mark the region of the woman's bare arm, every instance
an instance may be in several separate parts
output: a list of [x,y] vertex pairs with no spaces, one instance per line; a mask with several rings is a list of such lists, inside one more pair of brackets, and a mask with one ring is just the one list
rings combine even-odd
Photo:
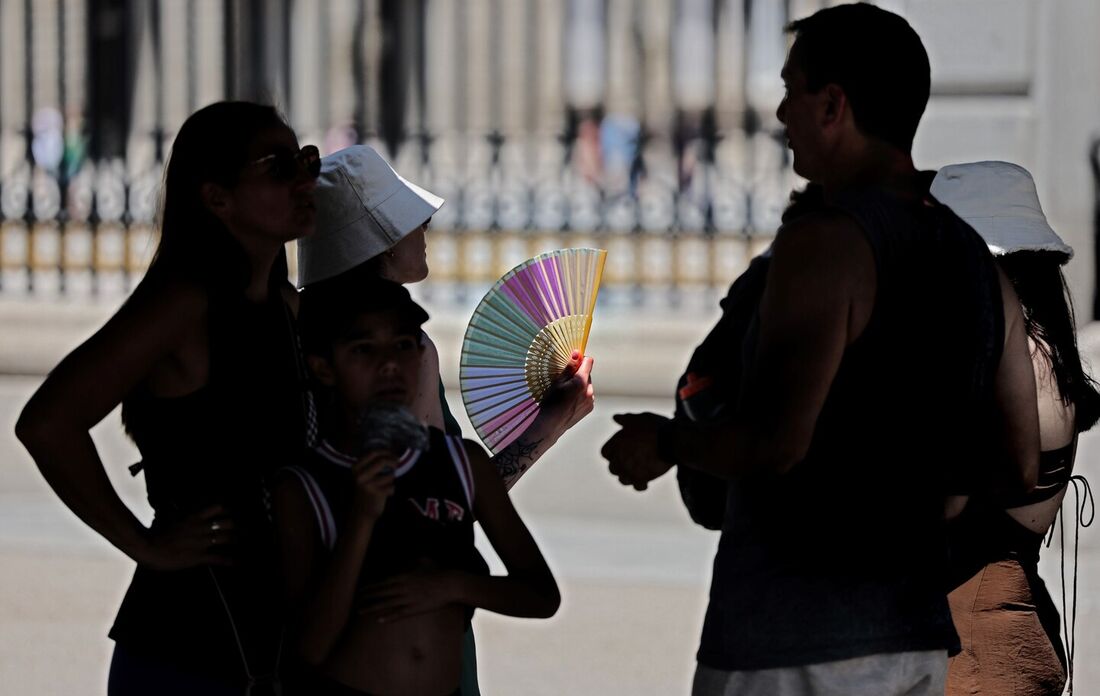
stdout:
[[439,359],[437,347],[425,333],[415,401],[413,407],[416,416],[425,424],[440,430],[446,430],[440,396],[440,382]]
[[[200,288],[180,283],[166,283],[155,288],[143,287],[92,337],[67,356],[50,374],[25,407],[16,425],[16,433],[57,495],[83,521],[134,560],[156,567],[171,568],[225,560],[209,548],[210,534],[197,535],[223,512],[213,507],[163,543],[152,543],[144,526],[123,503],[112,486],[88,431],[114,409],[130,391],[160,368],[163,381],[182,389],[188,378],[196,379],[195,389],[205,380],[206,362],[197,367],[175,359],[193,335],[205,336],[206,297]],[[221,521],[221,529],[230,525]]]
[[1031,491],[1037,483],[1040,442],[1035,375],[1019,300],[1010,282],[1003,272],[998,270],[1005,316],[1005,345],[994,383],[996,410],[1000,426],[997,441],[1002,446],[1002,457],[998,460],[1006,463],[1005,470],[994,473],[997,480],[991,482],[993,486],[1021,492]]
[[523,434],[490,460],[508,491],[530,467],[570,428],[590,413],[594,407],[594,388],[591,382],[592,358],[586,357],[580,363],[575,373],[563,379],[543,403],[539,414]]

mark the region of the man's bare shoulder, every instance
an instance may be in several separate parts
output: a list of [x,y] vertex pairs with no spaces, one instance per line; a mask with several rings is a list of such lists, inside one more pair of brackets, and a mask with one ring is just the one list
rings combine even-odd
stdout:
[[825,245],[839,245],[861,243],[866,244],[865,235],[855,219],[841,211],[831,209],[810,212],[790,221],[779,228],[776,238],[776,242],[785,246],[798,248]]
[[822,210],[805,214],[782,226],[778,231],[772,251],[773,265],[797,268],[809,266],[823,270],[842,268],[873,268],[872,250],[864,232],[854,219],[839,210]]

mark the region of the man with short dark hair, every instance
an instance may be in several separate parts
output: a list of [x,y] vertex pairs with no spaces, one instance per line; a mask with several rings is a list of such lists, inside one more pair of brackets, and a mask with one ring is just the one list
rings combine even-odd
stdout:
[[1002,484],[1023,489],[1033,485],[1039,447],[1034,392],[1023,327],[1014,294],[976,233],[927,193],[932,176],[915,170],[909,149],[929,95],[929,61],[919,38],[902,18],[868,4],[831,7],[788,27],[795,37],[782,74],[787,90],[777,114],[786,129],[796,172],[822,188],[823,206],[786,222],[777,234],[760,305],[745,337],[743,374],[729,416],[709,423],[644,414],[618,415],[622,429],[603,448],[613,474],[640,489],[676,464],[731,480],[698,659],[694,694],[818,694],[923,696],[943,693],[947,653],[958,645],[945,596],[944,497],[997,470],[978,466],[987,456],[993,426],[1007,456],[998,459]]

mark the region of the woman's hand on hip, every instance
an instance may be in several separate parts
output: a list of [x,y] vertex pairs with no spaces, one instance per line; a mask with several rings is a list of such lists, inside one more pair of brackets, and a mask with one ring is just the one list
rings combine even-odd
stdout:
[[149,530],[146,544],[135,556],[135,560],[141,565],[160,571],[179,570],[204,565],[232,565],[232,558],[229,553],[236,541],[236,530],[234,522],[222,505],[213,505],[162,527],[155,526]]

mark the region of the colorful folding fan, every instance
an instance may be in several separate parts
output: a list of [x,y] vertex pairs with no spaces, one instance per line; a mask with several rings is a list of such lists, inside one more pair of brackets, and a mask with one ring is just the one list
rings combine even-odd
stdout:
[[465,334],[460,361],[460,387],[466,410],[480,438],[494,454],[502,450],[524,432],[539,412],[541,402],[550,386],[568,366],[575,351],[583,355],[591,327],[592,317],[606,256],[606,250],[575,248],[552,251],[521,263],[498,280],[476,308]]

